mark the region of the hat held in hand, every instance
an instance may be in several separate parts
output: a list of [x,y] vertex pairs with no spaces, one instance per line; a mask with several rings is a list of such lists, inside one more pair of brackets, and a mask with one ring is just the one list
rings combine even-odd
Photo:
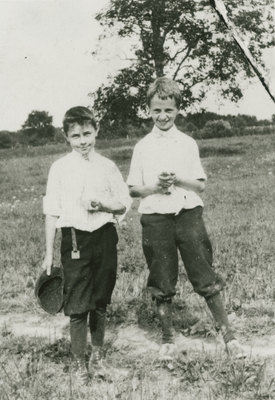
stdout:
[[51,274],[47,276],[47,272],[48,271],[44,270],[39,277],[36,282],[35,289],[35,295],[37,298],[39,304],[43,310],[50,314],[55,314],[62,310],[63,304],[64,273],[62,268],[58,267],[51,267]]

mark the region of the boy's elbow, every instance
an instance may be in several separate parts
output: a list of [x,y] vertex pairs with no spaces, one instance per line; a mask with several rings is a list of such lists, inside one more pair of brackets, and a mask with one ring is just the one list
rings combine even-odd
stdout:
[[199,193],[203,193],[205,190],[206,186],[205,181],[200,181],[200,186],[199,184],[198,191]]
[[116,212],[116,214],[121,215],[125,214],[127,210],[126,206],[121,205]]
[[133,199],[134,198],[138,197],[136,193],[134,191],[130,191],[130,195]]
[[134,186],[129,186],[129,193],[132,198],[134,198],[139,197],[139,193],[137,191]]

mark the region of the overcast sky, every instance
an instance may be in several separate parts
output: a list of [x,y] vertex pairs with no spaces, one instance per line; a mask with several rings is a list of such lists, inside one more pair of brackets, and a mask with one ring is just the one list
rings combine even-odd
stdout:
[[[54,126],[60,126],[64,112],[71,106],[90,104],[88,93],[94,90],[106,79],[107,75],[122,66],[121,56],[123,52],[123,46],[127,46],[116,39],[105,45],[104,52],[105,56],[100,60],[91,54],[98,42],[98,35],[102,33],[102,29],[94,18],[95,13],[108,4],[108,0],[0,0],[0,130],[18,130],[32,110],[44,110],[54,117]],[[215,93],[210,97],[206,105],[210,110],[219,113],[242,113],[255,115],[259,118],[270,118],[275,112],[275,106],[256,78],[253,84],[249,85],[245,93],[245,97],[238,105],[228,102],[221,106],[215,102]],[[274,76],[274,80],[270,82],[273,92],[275,91],[275,53],[270,51],[266,58],[266,65],[269,70],[269,76]]]

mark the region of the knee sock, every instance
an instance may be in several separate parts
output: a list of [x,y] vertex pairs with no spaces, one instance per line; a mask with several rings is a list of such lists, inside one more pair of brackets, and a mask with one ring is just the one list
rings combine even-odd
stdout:
[[157,300],[157,310],[162,330],[162,342],[163,344],[168,343],[173,343],[173,334],[172,325],[171,304],[171,299],[165,301],[161,300]]
[[82,314],[75,314],[70,316],[70,327],[71,347],[71,351],[73,355],[74,358],[80,359],[84,359],[85,357],[86,352],[87,330],[87,317],[88,313],[84,313]]
[[223,303],[220,293],[219,293],[206,299],[205,299],[208,306],[212,314],[216,324],[216,329],[221,331],[225,343],[227,343],[232,340],[235,339],[234,335],[230,327],[227,314],[225,309]]
[[92,345],[97,346],[102,346],[104,342],[105,329],[106,313],[106,309],[104,308],[99,308],[90,312],[89,324],[92,340]]

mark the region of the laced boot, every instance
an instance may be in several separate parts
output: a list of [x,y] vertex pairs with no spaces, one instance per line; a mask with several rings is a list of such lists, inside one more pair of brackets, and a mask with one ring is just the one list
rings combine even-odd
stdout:
[[85,359],[81,358],[79,358],[74,360],[73,359],[72,368],[72,374],[78,384],[82,386],[87,385],[89,381],[89,377]]
[[105,331],[106,315],[106,309],[96,309],[90,313],[90,328],[92,339],[92,351],[89,362],[89,370],[93,376],[103,379],[107,379],[109,375],[107,369],[103,355],[103,347]]
[[243,359],[247,357],[246,351],[244,347],[235,337],[231,330],[226,328],[227,327],[223,327],[222,326],[221,331],[225,345],[226,351],[229,357],[236,359]]
[[235,337],[230,327],[228,318],[220,293],[216,294],[207,298],[206,297],[206,302],[215,320],[216,326],[217,331],[221,331],[225,345],[225,348],[229,356],[233,358],[245,358],[246,356],[244,348],[238,341]]
[[92,353],[90,357],[89,364],[89,370],[93,377],[106,381],[111,382],[113,381],[111,371],[109,367],[106,363],[106,361],[104,357],[103,347],[101,346],[93,346],[92,349]]

